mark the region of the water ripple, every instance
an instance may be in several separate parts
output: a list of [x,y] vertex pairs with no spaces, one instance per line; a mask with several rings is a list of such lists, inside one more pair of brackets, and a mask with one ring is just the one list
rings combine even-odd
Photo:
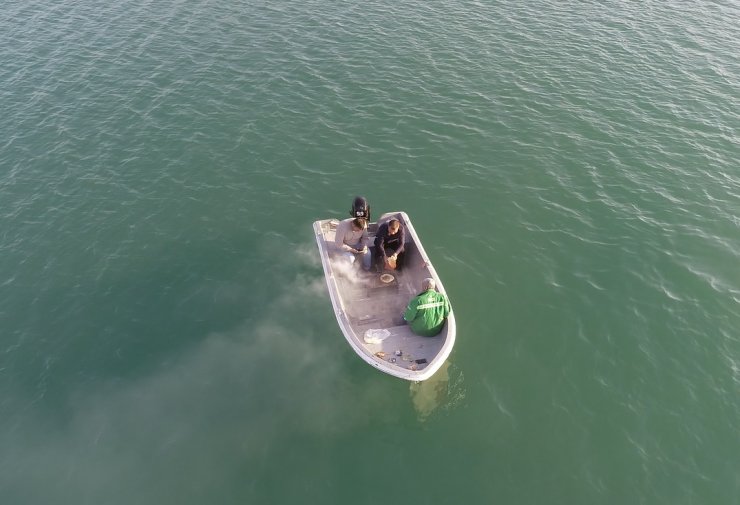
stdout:
[[[0,366],[6,389],[52,412],[60,412],[81,383],[139,373],[151,359],[175,360],[183,347],[227,324],[271,313],[289,284],[280,275],[294,267],[289,250],[311,251],[310,221],[326,215],[344,216],[352,194],[368,194],[375,212],[408,210],[453,299],[461,329],[454,363],[469,378],[464,403],[446,412],[440,446],[460,447],[460,432],[486,439],[488,425],[507,426],[507,435],[470,456],[487,468],[526,466],[553,478],[528,483],[534,502],[554,496],[573,502],[728,502],[737,460],[736,439],[740,311],[740,175],[736,166],[740,149],[740,29],[737,6],[730,2],[474,2],[265,3],[192,1],[52,2],[9,0],[0,14],[0,95],[4,108],[0,121],[1,285],[12,294],[0,302],[6,360]],[[320,282],[317,264],[295,274]],[[305,322],[301,311],[288,329],[300,334]],[[389,411],[404,412],[388,391]],[[587,486],[552,486],[551,482],[585,482]],[[471,481],[458,495],[484,488]],[[104,503],[107,492],[86,494]],[[558,436],[541,427],[546,418]]]

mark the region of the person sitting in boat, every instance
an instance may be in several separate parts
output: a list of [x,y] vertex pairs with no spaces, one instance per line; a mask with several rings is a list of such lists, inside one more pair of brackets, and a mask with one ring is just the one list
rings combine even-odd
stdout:
[[422,281],[422,292],[410,301],[404,313],[403,318],[409,324],[412,331],[416,334],[422,336],[431,337],[440,333],[451,310],[449,301],[445,295],[437,291],[435,280],[431,278],[427,278]]
[[405,242],[405,231],[398,219],[393,218],[379,226],[374,243],[375,249],[374,254],[382,268],[390,270],[400,269],[402,265]]
[[372,254],[368,246],[369,240],[367,229],[368,223],[366,219],[360,217],[343,220],[338,224],[335,235],[335,246],[339,254],[353,264],[357,256],[360,257],[362,262],[362,268],[367,271],[371,270],[372,262]]

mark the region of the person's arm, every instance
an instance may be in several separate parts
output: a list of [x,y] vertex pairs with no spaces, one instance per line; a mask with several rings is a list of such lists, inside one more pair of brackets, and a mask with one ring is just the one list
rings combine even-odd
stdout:
[[380,254],[384,262],[387,260],[385,249],[385,241],[387,233],[387,227],[381,226],[378,230],[374,243],[375,248],[378,254]]
[[404,225],[401,225],[398,232],[399,236],[399,247],[395,250],[394,255],[396,257],[401,254],[404,250],[405,246],[405,230],[403,226]]
[[412,322],[416,318],[417,312],[417,301],[414,297],[409,303],[405,312],[403,316],[405,321]]

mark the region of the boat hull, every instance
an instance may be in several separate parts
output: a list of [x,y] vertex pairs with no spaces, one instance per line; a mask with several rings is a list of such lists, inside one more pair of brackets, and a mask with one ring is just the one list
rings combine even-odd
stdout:
[[[413,334],[401,316],[409,301],[421,291],[422,280],[430,277],[434,279],[440,292],[445,293],[443,285],[425,251],[406,212],[390,212],[382,215],[377,223],[371,223],[368,229],[372,241],[379,224],[394,217],[400,220],[406,231],[406,249],[403,268],[399,271],[382,272],[378,271],[365,272],[337,255],[334,243],[334,233],[339,220],[327,219],[314,222],[314,230],[330,297],[338,324],[348,343],[365,362],[387,374],[410,381],[423,381],[432,376],[444,363],[452,351],[456,335],[455,313],[450,313],[441,332],[433,337],[424,337]],[[389,281],[387,275],[381,281],[382,274],[389,274],[394,278]]]

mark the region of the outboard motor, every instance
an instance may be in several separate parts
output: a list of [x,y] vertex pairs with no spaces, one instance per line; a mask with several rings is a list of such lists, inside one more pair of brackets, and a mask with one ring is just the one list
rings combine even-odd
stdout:
[[350,215],[355,219],[360,218],[370,221],[370,207],[367,201],[364,197],[358,196],[354,200],[350,211]]

